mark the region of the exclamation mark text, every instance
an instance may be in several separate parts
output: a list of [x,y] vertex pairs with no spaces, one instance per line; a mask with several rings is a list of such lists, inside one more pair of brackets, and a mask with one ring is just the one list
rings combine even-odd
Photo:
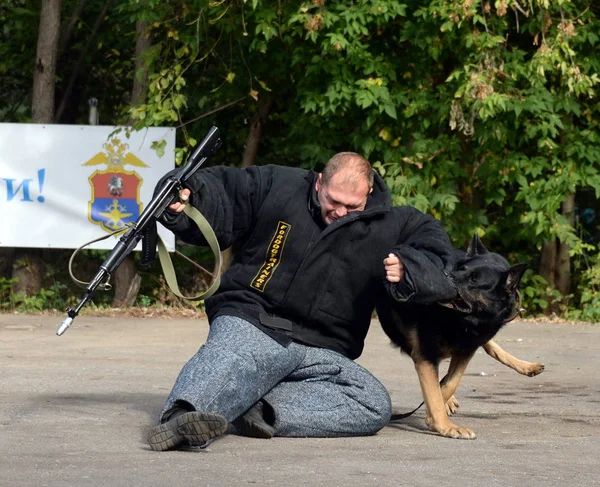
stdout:
[[45,199],[43,195],[42,194],[44,184],[45,176],[45,169],[41,169],[39,170],[38,171],[39,193],[40,193],[38,197],[37,198],[38,202],[43,203],[44,203]]

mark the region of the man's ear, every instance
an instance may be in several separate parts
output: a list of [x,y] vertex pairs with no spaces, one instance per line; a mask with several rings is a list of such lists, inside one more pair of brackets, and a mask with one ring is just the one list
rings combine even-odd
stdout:
[[315,189],[317,192],[321,189],[322,183],[322,173],[319,173],[317,177],[317,179],[315,183]]

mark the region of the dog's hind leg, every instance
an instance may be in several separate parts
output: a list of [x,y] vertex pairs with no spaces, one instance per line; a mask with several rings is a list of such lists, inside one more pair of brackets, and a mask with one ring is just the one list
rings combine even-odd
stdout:
[[450,416],[456,413],[457,412],[460,405],[458,401],[454,395],[453,395],[446,401],[445,405],[447,414]]
[[543,372],[545,368],[544,364],[527,362],[519,359],[510,354],[504,350],[496,343],[492,339],[483,346],[483,347],[487,354],[499,362],[513,369],[520,374],[532,377],[537,375]]
[[459,404],[454,395],[462,377],[473,355],[473,354],[466,356],[453,356],[450,363],[447,374],[441,383],[441,390],[443,399],[447,414],[454,414],[458,410]]
[[413,358],[427,409],[427,423],[431,430],[438,432],[441,435],[446,437],[464,439],[472,439],[476,438],[475,432],[467,428],[457,426],[449,420],[447,413],[440,386],[437,366],[430,362],[417,358]]

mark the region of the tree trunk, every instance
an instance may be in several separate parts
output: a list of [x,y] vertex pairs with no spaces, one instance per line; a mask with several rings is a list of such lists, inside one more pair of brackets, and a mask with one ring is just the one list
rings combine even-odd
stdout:
[[[569,253],[570,249],[567,244],[561,242],[558,244],[557,263],[557,272],[556,285],[559,291],[565,296],[569,294],[571,289],[571,277],[570,258]],[[569,194],[561,206],[561,213],[567,220],[570,226],[574,225],[575,194]]]
[[[249,133],[247,139],[241,167],[249,167],[255,163],[261,139],[264,126],[269,115],[275,98],[273,94],[259,97],[259,102],[257,112],[250,125]],[[231,248],[221,251],[223,265],[222,266],[222,274],[230,267],[232,257]]]
[[32,103],[32,123],[52,123],[54,119],[55,84],[57,53],[60,29],[60,16],[61,0],[42,0],[41,5],[40,19],[34,77]]
[[80,0],[77,6],[74,10],[68,23],[60,37],[58,55],[59,59],[63,54],[69,43],[73,32],[77,23],[80,19],[84,7],[88,0]]
[[136,30],[135,63],[134,80],[131,103],[133,105],[138,105],[145,102],[149,83],[148,78],[148,66],[144,59],[144,54],[151,46],[151,40],[148,31],[148,22],[136,21]]
[[28,297],[40,293],[45,272],[45,265],[41,255],[41,249],[16,249],[13,261],[12,277],[18,279],[13,286],[12,291],[14,295],[21,294]]
[[96,19],[90,35],[88,36],[85,48],[81,53],[73,69],[68,83],[56,112],[56,118],[57,122],[60,122],[70,97],[78,75],[86,55],[91,48],[97,33],[106,15],[111,4],[111,0],[106,0],[103,9]]
[[[55,84],[57,57],[60,26],[60,18],[61,0],[42,0],[41,5],[40,20],[33,82],[32,105],[32,122],[48,124],[54,122]],[[12,277],[18,279],[11,290],[15,294],[22,294],[29,296],[36,294],[41,290],[45,267],[39,251],[28,249],[18,249],[15,253],[13,264]]]
[[112,302],[112,306],[117,308],[124,307],[128,307],[134,304],[140,289],[141,281],[141,276],[137,273],[135,261],[131,255],[128,255],[114,273],[113,276],[115,288],[115,294]]
[[242,167],[247,167],[254,164],[256,159],[261,138],[264,126],[269,115],[274,101],[274,94],[269,94],[265,97],[261,96],[259,99],[258,109],[256,115],[251,122],[242,163]]
[[[550,288],[556,288],[557,286],[556,280],[557,274],[557,259],[559,242],[556,238],[544,243],[542,248],[540,261],[539,274],[547,281]],[[550,304],[544,311],[548,315],[557,311],[556,306],[552,304]],[[550,303],[551,303],[553,298],[550,294],[541,297]]]
[[[570,265],[569,246],[556,238],[545,243],[542,248],[539,272],[542,277],[547,281],[550,286],[556,288],[563,296],[567,296],[570,292],[571,288],[571,272]],[[568,221],[572,227],[574,224],[575,194],[568,194],[565,201],[561,204],[561,213]],[[557,302],[546,310],[548,313],[555,312],[559,312],[559,307]],[[545,299],[551,301],[551,296],[545,296]]]
[[549,285],[554,286],[556,285],[556,278],[557,246],[557,239],[553,239],[544,243],[542,248],[540,261],[539,274],[547,281]]
[[[136,268],[135,261],[132,255],[129,254],[113,274],[115,289],[115,294],[112,304],[113,307],[122,307],[133,306],[136,300],[141,284],[141,276],[137,273]],[[139,20],[136,24],[136,36],[137,34],[135,53],[136,58],[135,63],[135,69],[131,103],[133,105],[137,105],[144,102],[148,87],[148,68],[143,59],[143,55],[147,49],[151,48],[151,41],[147,34],[148,24]]]

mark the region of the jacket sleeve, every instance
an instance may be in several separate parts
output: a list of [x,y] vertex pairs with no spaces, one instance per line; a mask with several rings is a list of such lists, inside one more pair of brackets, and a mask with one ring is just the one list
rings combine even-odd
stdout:
[[405,276],[399,283],[391,283],[385,279],[385,286],[392,298],[399,302],[431,303],[441,301],[449,301],[456,297],[457,293],[448,273],[455,265],[456,253],[447,234],[438,220],[411,207],[396,207],[391,209],[395,214],[397,223],[399,227],[399,236],[396,246],[390,251],[397,255],[404,265],[405,271]]
[[[258,210],[271,184],[272,172],[268,166],[263,167],[253,166],[245,169],[219,166],[199,170],[183,185],[190,190],[190,204],[199,210],[208,221],[213,229],[222,248],[227,248],[241,239],[251,227]],[[197,245],[207,245],[206,241],[195,223],[185,213],[177,213],[167,210],[160,221],[168,229],[184,242]],[[156,186],[157,191],[162,182],[172,173],[168,173]]]

